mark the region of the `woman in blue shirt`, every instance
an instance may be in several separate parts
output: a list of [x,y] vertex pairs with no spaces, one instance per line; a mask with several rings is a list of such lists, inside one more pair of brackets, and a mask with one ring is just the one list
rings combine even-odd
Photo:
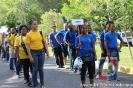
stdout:
[[93,68],[94,64],[93,65],[94,57],[96,61],[96,57],[95,46],[94,40],[89,34],[88,36],[87,26],[85,25],[82,26],[81,27],[81,35],[76,38],[76,40],[75,44],[76,48],[78,51],[78,56],[81,57],[82,61],[83,59],[83,62],[81,70],[81,74],[82,72],[81,76],[81,80],[83,87],[84,88],[85,88],[85,76],[87,68],[88,68],[89,73],[89,77],[91,86],[91,88],[93,88],[94,82],[94,70],[93,72],[94,68],[93,70],[94,66]]

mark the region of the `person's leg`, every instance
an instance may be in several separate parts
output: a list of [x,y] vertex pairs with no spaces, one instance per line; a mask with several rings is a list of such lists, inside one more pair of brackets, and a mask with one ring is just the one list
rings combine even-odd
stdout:
[[[76,58],[76,49],[74,47],[72,50],[72,58],[73,56],[72,60],[73,58],[72,63],[72,68],[74,66],[74,62]],[[74,72],[77,72],[77,68],[74,68]]]
[[5,56],[6,52],[5,51],[3,46],[1,52],[2,50],[2,58],[4,61],[6,57]]
[[58,48],[54,48],[54,53],[56,60],[56,64],[59,66],[60,65],[58,55]]
[[37,79],[38,67],[38,58],[39,60],[38,56],[38,52],[36,51],[31,51],[32,56],[34,60],[34,63],[32,63],[33,69],[32,77],[33,81],[33,86],[36,87],[37,87]]
[[69,46],[68,49],[69,59],[70,67],[71,71],[73,68],[73,59],[72,52],[72,48],[71,50]]
[[101,55],[101,59],[100,57],[99,63],[98,70],[96,78],[99,79],[99,74],[101,74],[103,67],[104,63],[106,59],[107,54],[106,51],[102,54]]
[[26,81],[27,79],[28,86],[31,86],[31,83],[29,77],[29,71],[30,63],[29,59],[21,59],[24,69],[24,74]]
[[85,80],[86,68],[86,64],[84,63],[83,65],[82,63],[81,74],[82,72],[81,77],[81,81],[83,88],[85,88]]
[[64,45],[63,49],[64,48],[63,54],[64,52],[64,64],[66,69],[68,68],[66,66],[68,53],[67,46],[68,45]]
[[9,46],[7,46],[6,49],[6,58],[8,62],[9,60]]
[[21,64],[22,66],[21,62],[17,61],[16,64],[16,76],[17,74],[19,79],[20,76],[19,75],[21,74],[19,74],[21,69]]
[[44,50],[40,52],[39,51],[38,58],[38,71],[39,69],[40,82],[41,86],[44,86],[44,76],[43,69],[45,57],[45,53]]
[[61,54],[62,50],[60,46],[58,49],[58,55],[61,67],[65,66],[64,65],[62,53]]
[[91,87],[92,86],[94,86],[94,67],[93,69],[94,65],[94,61],[90,62],[87,64],[87,65],[89,73],[89,78]]

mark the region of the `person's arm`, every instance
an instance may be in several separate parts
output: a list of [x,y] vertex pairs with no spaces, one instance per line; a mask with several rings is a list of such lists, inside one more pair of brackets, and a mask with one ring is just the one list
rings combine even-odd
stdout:
[[58,37],[59,33],[58,32],[55,36],[55,38],[59,45],[60,43],[60,45],[63,44],[59,41]]
[[18,62],[19,60],[20,62],[19,51],[19,47],[17,46],[15,46],[15,50]]
[[104,33],[102,32],[100,36],[100,47],[103,54],[104,52],[103,48],[102,43],[104,40]]
[[34,60],[31,54],[30,48],[30,44],[26,44],[26,48],[28,53],[29,59],[30,57],[30,62],[33,63],[34,63]]
[[81,45],[82,46],[80,42],[79,44],[79,37],[77,37],[75,41],[75,45],[76,49],[77,50],[81,49]]
[[30,40],[31,42],[29,35],[27,34],[26,36],[25,43],[28,54],[29,58],[31,63],[34,63],[34,60],[31,54],[30,47]]
[[8,41],[9,45],[13,47],[14,49],[14,46],[11,42],[11,40],[12,42],[15,37],[15,35],[11,35],[13,36],[9,37]]
[[105,35],[104,43],[106,51],[107,51],[107,55],[110,56],[110,53],[108,47],[108,37],[109,36]]
[[49,58],[49,53],[48,48],[46,43],[46,39],[45,35],[43,35],[43,39],[45,48],[46,49],[47,59]]
[[48,49],[46,42],[45,41],[45,46],[47,53],[46,51],[47,55],[47,59],[50,57]]
[[68,32],[67,32],[64,37],[64,39],[65,43],[69,46],[70,45],[68,41],[67,42],[68,37],[66,36],[68,36]]
[[19,42],[19,38],[20,37],[16,38],[14,45],[15,47],[15,51],[17,58],[18,61],[20,61],[19,52],[19,46],[20,40]]
[[118,33],[118,38],[120,41],[120,47],[119,45],[118,50],[120,50],[122,48],[123,44],[123,40],[119,34]]
[[97,61],[97,56],[95,48],[95,45],[92,45],[93,51],[94,51],[95,61]]
[[94,55],[95,59],[96,62],[97,60],[97,56],[95,48],[95,43],[94,38],[90,36],[91,40],[91,43]]

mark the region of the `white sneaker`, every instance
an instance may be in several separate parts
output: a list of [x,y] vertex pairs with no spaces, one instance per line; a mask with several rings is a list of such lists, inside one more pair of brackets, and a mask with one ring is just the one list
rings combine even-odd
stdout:
[[17,79],[21,78],[18,74],[17,77],[16,75]]
[[3,58],[3,62],[5,59],[6,58]]
[[55,67],[60,68],[60,66],[58,65]]
[[96,78],[99,79],[99,74],[97,74]]

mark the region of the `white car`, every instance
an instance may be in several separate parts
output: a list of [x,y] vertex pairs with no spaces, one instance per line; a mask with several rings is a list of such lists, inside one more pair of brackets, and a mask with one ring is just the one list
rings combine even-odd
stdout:
[[[118,32],[122,38],[123,40],[123,45],[127,45],[127,43],[128,41],[130,45],[133,46],[133,38],[130,32],[126,32],[126,36],[124,32]],[[117,39],[118,44],[120,44],[120,40]],[[127,35],[127,39],[126,37]]]

